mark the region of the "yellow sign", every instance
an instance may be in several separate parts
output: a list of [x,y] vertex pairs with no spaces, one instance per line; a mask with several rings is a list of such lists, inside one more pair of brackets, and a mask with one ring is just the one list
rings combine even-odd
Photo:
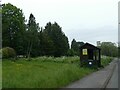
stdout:
[[87,49],[83,49],[82,51],[83,55],[87,55]]

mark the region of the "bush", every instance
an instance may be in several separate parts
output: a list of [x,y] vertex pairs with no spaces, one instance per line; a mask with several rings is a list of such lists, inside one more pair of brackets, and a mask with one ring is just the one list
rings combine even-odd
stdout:
[[14,58],[16,55],[16,53],[14,49],[9,47],[6,47],[2,49],[2,58]]
[[67,56],[75,56],[76,54],[76,53],[73,49],[69,49],[67,53]]
[[102,56],[101,60],[101,64],[104,66],[108,65],[113,59],[113,57],[103,56]]

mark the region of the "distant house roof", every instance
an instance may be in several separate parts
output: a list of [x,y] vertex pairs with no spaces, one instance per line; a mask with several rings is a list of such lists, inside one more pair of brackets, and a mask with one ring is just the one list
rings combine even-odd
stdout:
[[85,48],[90,49],[96,49],[100,50],[101,49],[91,44],[87,43],[86,43],[79,48],[81,49]]

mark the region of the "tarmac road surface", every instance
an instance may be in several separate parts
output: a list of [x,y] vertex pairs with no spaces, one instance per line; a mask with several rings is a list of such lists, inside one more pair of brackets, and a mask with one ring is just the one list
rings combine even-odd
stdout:
[[112,75],[112,76],[107,85],[106,88],[118,88],[118,63],[117,63]]
[[109,65],[102,69],[87,76],[77,81],[72,83],[69,85],[63,88],[104,88],[105,90],[105,87],[110,88],[114,87],[113,88],[119,87],[118,86],[118,75],[117,77],[118,73],[117,75],[118,66],[115,65],[118,63],[118,59],[114,59]]

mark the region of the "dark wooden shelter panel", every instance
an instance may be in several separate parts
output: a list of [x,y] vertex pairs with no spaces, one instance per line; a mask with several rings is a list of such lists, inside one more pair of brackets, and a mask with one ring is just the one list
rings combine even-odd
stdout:
[[101,49],[91,44],[87,43],[86,43],[80,47],[80,62],[81,66],[87,65],[88,66],[95,66],[100,67],[101,65],[101,56],[100,58],[101,54],[100,53]]

